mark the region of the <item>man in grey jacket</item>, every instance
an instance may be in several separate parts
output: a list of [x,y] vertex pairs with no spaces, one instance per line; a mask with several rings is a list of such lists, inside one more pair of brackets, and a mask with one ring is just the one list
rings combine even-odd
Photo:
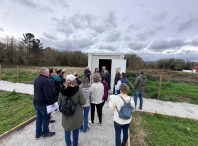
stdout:
[[139,95],[140,101],[140,105],[139,109],[142,109],[143,103],[143,96],[144,88],[146,87],[147,79],[145,75],[144,76],[144,71],[142,70],[141,69],[140,74],[136,79],[134,87],[135,93],[134,91],[134,96],[135,108],[137,104],[137,99]]

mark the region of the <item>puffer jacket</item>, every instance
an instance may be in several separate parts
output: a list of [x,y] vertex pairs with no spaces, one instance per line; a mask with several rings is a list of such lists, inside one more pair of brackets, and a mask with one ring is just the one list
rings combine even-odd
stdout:
[[139,75],[136,79],[134,87],[135,90],[139,92],[144,92],[144,88],[146,87],[147,79],[145,75]]
[[108,83],[104,81],[101,81],[102,85],[103,83],[104,89],[104,95],[102,100],[105,100],[106,101],[108,97],[108,93],[107,95],[108,91]]
[[93,88],[89,87],[87,88],[82,88],[83,93],[86,98],[86,104],[81,107],[89,107],[90,105],[91,98],[92,100],[94,97],[94,93]]

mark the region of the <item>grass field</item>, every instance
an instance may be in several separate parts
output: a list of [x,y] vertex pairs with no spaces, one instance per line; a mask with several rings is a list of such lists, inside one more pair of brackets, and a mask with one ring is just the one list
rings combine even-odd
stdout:
[[[157,99],[159,83],[159,75],[161,74],[163,75],[163,79],[161,88],[160,99],[162,100],[176,102],[186,102],[194,104],[198,104],[198,75],[196,74],[182,73],[173,71],[165,70],[152,70],[146,69],[145,73],[148,79],[147,87],[145,88],[145,92],[144,97],[147,98],[153,98]],[[33,84],[34,80],[37,76],[37,67],[27,67],[19,66],[19,82],[30,84]],[[5,80],[12,82],[16,82],[17,80],[17,72],[16,67],[14,68],[3,68],[2,66],[2,79]],[[81,67],[65,67],[61,66],[58,68],[64,68],[66,69],[68,74],[70,74],[76,72],[78,73],[80,78],[82,78],[84,71],[85,68]],[[127,71],[128,78],[130,82],[131,82],[133,86],[135,82],[135,78],[138,73],[138,71]],[[134,96],[134,92],[132,88],[128,94]],[[52,68],[56,68],[53,65]]]
[[[19,82],[29,84],[33,84],[34,81],[37,76],[37,67],[20,67],[19,65]],[[11,82],[15,82],[13,83],[17,82],[17,70],[16,66],[15,68],[3,68],[2,66],[2,80],[10,81]],[[74,74],[72,73],[77,72],[79,74],[79,78],[82,78],[84,74],[84,69],[86,68],[74,67],[58,67],[61,69],[65,68],[66,69],[68,74]],[[56,68],[54,67],[48,67],[51,68]]]
[[133,117],[130,128],[131,141],[131,145],[136,146],[141,146],[139,145],[145,146],[149,145],[150,146],[194,146],[198,145],[198,122],[194,120],[187,119],[183,119],[176,117],[170,117],[157,114],[151,115],[147,114],[133,113]]
[[[169,82],[171,81],[166,82],[162,81],[161,85],[160,100],[176,102],[187,102],[193,104],[198,104],[198,86],[192,86],[186,83],[179,83]],[[144,91],[144,98],[152,98],[157,99],[158,95],[159,81],[152,81],[148,80],[147,83],[147,85]],[[131,77],[127,79],[133,84],[135,83],[135,77]],[[129,92],[129,95],[134,95],[134,90],[131,89]]]
[[31,118],[37,114],[33,105],[33,96],[30,95],[20,94],[14,91],[12,92],[8,92],[0,91],[0,131],[0,135],[9,130],[20,124],[25,121]]

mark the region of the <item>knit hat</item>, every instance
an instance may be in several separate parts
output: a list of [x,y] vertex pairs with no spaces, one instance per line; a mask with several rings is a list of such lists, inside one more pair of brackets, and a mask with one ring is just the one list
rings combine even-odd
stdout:
[[144,74],[144,71],[142,70],[141,69],[140,74]]
[[69,74],[66,78],[66,81],[69,82],[70,82],[76,79],[76,78],[73,74]]

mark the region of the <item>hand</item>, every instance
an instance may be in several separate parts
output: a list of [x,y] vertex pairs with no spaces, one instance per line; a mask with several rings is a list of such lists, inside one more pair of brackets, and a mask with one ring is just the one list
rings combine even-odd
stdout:
[[53,107],[56,105],[54,104],[52,105],[50,106]]
[[109,98],[109,101],[111,101],[111,98]]

